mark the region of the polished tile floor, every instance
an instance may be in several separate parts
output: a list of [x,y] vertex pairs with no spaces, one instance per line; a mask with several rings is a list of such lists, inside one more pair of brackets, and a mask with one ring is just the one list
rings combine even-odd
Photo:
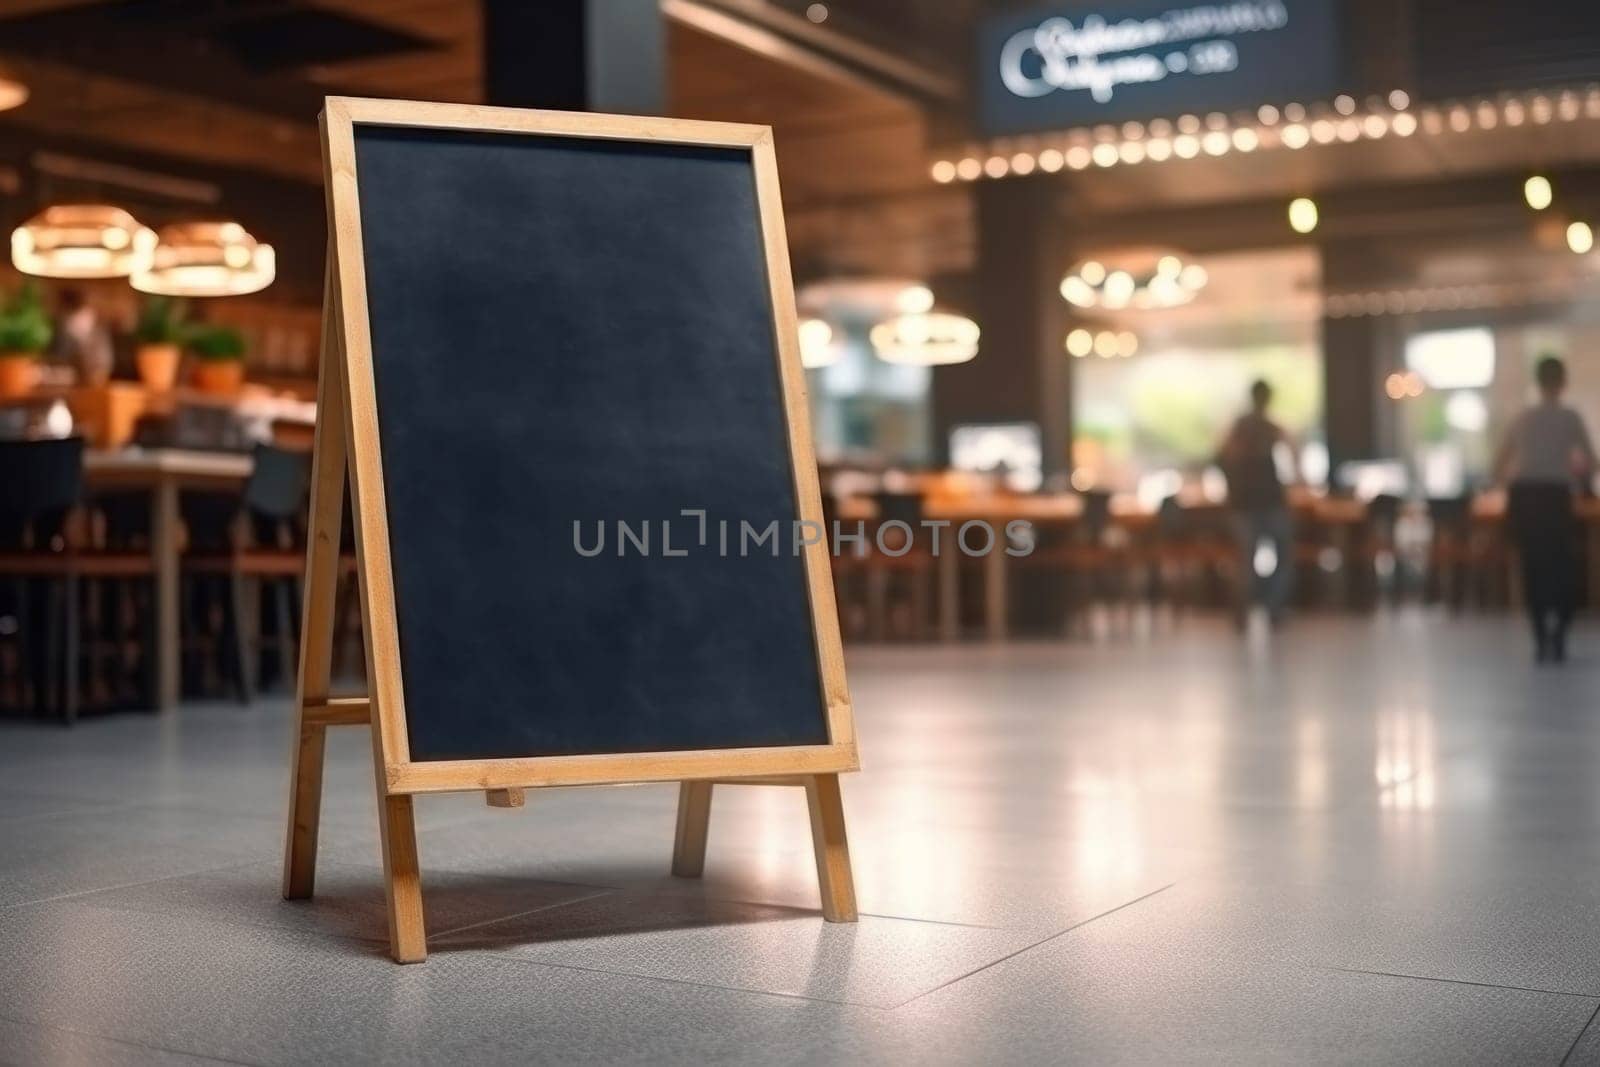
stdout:
[[286,904],[276,892],[289,732],[284,700],[87,722],[76,730],[0,725],[0,1061],[23,1063],[595,1062],[599,1063],[1482,1062],[1600,1062],[1600,633],[1586,633],[1565,670],[1532,667],[1515,622],[1404,614],[1371,620],[1312,620],[1246,640],[1205,621],[1092,643],[853,649],[849,660],[865,769],[844,786],[863,921],[831,927],[818,918],[804,801],[793,789],[718,788],[705,881],[666,877],[676,790],[665,786],[536,793],[522,811],[489,810],[478,797],[423,798],[418,804],[432,957],[404,968],[386,960],[366,732],[346,729],[333,740],[317,900]]

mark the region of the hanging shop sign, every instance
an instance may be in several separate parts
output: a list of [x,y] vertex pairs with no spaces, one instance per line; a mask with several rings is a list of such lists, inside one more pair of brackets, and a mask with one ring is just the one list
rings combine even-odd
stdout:
[[1337,9],[1334,0],[1239,0],[1227,3],[1174,5],[1173,0],[1126,0],[1118,4],[1065,5],[996,17],[983,25],[979,34],[978,106],[981,131],[990,136],[1239,108],[1330,94],[1342,88]]

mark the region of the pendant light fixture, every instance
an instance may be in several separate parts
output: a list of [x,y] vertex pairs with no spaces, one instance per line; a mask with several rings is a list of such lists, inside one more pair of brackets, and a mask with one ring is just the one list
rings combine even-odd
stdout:
[[275,254],[272,246],[257,242],[238,222],[201,222],[170,225],[162,229],[149,262],[134,272],[130,280],[134,289],[151,294],[181,297],[215,297],[254,293],[267,287],[275,279]]
[[878,357],[889,363],[925,366],[958,364],[972,360],[977,355],[980,329],[974,321],[963,316],[944,312],[924,311],[898,315],[875,325],[868,336]]
[[129,276],[148,262],[156,242],[155,235],[123,209],[101,204],[67,204],[48,207],[12,232],[12,264],[24,274],[63,279],[97,279]]
[[826,320],[815,317],[808,317],[800,320],[798,328],[800,351],[802,366],[807,369],[815,369],[825,367],[837,362],[840,354],[838,346],[833,344],[833,329]]

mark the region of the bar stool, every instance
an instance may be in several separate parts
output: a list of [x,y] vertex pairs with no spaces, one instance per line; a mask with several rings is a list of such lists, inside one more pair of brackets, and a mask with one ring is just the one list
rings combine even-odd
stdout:
[[[257,660],[266,637],[257,632],[261,594],[273,593],[275,661],[281,679],[292,679],[298,639],[300,584],[306,559],[305,518],[311,456],[307,453],[258,444],[253,451],[254,469],[240,497],[206,494],[186,502],[185,517],[190,529],[190,547],[183,560],[183,572],[193,587],[195,602],[209,609],[213,605],[220,606],[222,644],[231,645],[232,672],[241,703],[250,701],[257,686]],[[226,586],[226,595],[219,598],[208,596],[218,584]]]
[[154,567],[148,553],[99,550],[86,543],[87,518],[81,506],[84,441],[76,437],[41,441],[0,441],[0,577],[11,579],[3,587],[8,602],[0,610],[0,617],[14,620],[17,702],[35,709],[53,706],[67,725],[76,721],[79,713],[83,642],[82,581],[102,579],[150,581]]

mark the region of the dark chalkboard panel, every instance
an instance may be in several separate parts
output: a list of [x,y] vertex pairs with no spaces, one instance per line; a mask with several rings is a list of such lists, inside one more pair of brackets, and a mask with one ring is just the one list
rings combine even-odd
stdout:
[[[799,514],[751,151],[745,148],[356,123],[354,145],[372,366],[409,753],[411,762],[825,745],[830,735],[804,567],[787,532]],[[719,555],[714,526],[721,519],[784,529],[781,554]],[[650,555],[618,550],[616,521],[651,525]],[[574,522],[587,550],[605,524],[605,552],[587,559],[575,549]],[[663,557],[660,526],[671,519],[673,544],[688,556]],[[713,525],[710,546],[698,545],[697,507]]]

